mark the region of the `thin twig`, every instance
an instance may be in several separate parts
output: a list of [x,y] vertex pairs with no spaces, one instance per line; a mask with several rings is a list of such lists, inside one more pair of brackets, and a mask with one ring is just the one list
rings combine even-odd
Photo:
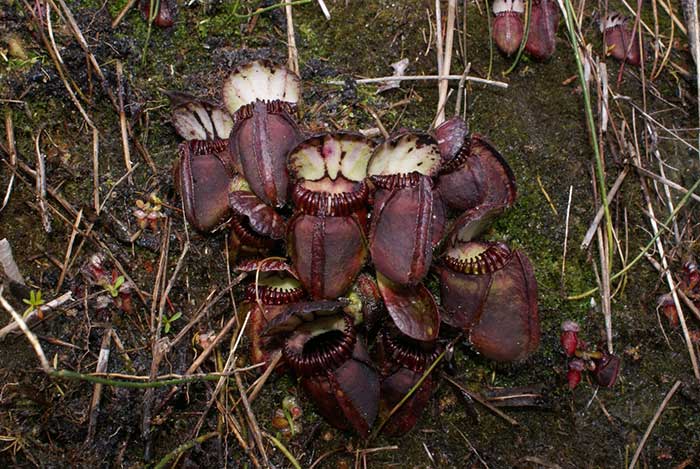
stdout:
[[563,288],[563,284],[564,286],[564,281],[566,262],[567,249],[568,241],[569,225],[570,211],[572,199],[573,191],[573,185],[570,185],[570,189],[569,194],[565,219],[565,235],[563,247],[562,263],[561,274],[561,284]]
[[116,28],[120,23],[125,16],[129,11],[136,3],[139,0],[129,0],[119,13],[116,18],[112,21],[111,26],[112,29],[116,29]]
[[[5,125],[9,163],[14,170],[16,168],[17,161],[16,144],[15,145],[14,129],[11,110],[10,112],[9,108],[5,115]],[[13,171],[10,176],[5,195],[3,199],[2,204],[0,207],[0,213],[7,205],[11,195],[14,183],[15,175],[14,171]]]
[[446,380],[455,387],[461,392],[466,395],[470,398],[478,402],[490,410],[495,414],[503,419],[513,426],[519,426],[518,422],[490,403],[479,395],[470,391],[459,383],[444,373],[441,373],[442,378]]
[[124,161],[128,176],[129,183],[134,184],[130,173],[133,171],[128,139],[128,133],[126,116],[124,106],[123,66],[122,62],[117,59],[116,64],[117,92],[119,108],[119,116],[122,144]]
[[[590,244],[598,226],[604,215],[604,207],[602,204],[598,210],[585,235],[580,247],[583,250],[587,249]],[[616,179],[607,196],[607,202],[610,204],[621,186],[628,172],[628,168],[626,166]]]
[[107,193],[103,199],[102,203],[100,207],[100,212],[102,212],[110,198],[115,189],[125,180],[130,177],[131,174],[139,167],[140,163],[135,163],[131,168],[131,170],[123,175],[112,185]]
[[234,372],[235,381],[238,388],[250,428],[253,435],[253,438],[262,456],[263,461],[268,468],[270,464],[267,454],[265,450],[265,446],[262,440],[262,435],[256,419],[249,402],[240,376],[239,372]]
[[55,289],[54,290],[54,294],[58,294],[65,279],[70,258],[73,246],[82,218],[83,211],[81,208],[77,216],[72,228],[64,258],[63,266]]
[[92,129],[93,139],[93,151],[92,155],[93,169],[93,200],[94,208],[97,214],[101,213],[100,212],[99,177],[99,134],[96,128],[93,125]]
[[[449,76],[451,66],[455,26],[456,8],[457,10],[456,0],[448,0],[448,4],[447,21],[445,43],[444,54],[442,62],[442,67],[438,71],[441,76]],[[445,107],[447,100],[448,81],[444,79],[439,81],[439,94],[437,107],[438,111],[435,120],[435,127],[439,126],[445,119]]]
[[[439,76],[444,75],[443,71],[444,65],[443,36],[442,25],[441,0],[435,0],[435,9],[436,31],[436,43],[437,65],[437,71]],[[447,83],[445,79],[441,77],[438,84],[440,90],[440,83]]]
[[318,3],[323,13],[327,20],[331,20],[331,16],[329,11],[324,1],[325,0],[317,0]]
[[262,389],[267,380],[272,373],[277,367],[282,358],[282,353],[280,350],[276,350],[272,355],[263,374],[258,378],[254,384],[254,387],[249,396],[249,401],[252,403]]
[[[635,164],[635,168],[643,175],[655,180],[667,186],[684,194],[688,194],[688,190],[682,186],[664,177],[660,176],[655,173]],[[700,196],[693,194],[689,195],[693,200],[700,201]]]
[[666,408],[671,399],[681,384],[681,380],[677,380],[674,384],[663,400],[652,419],[636,450],[628,469],[633,469],[636,465],[647,440],[660,417]]
[[[103,384],[99,383],[95,383],[93,387],[93,395],[90,407],[89,422],[86,443],[91,442],[94,438],[100,401],[101,400]],[[104,330],[96,368],[96,373],[101,373],[106,371],[108,367],[112,334],[111,333],[111,327],[108,327]]]
[[288,62],[288,66],[291,71],[298,75],[299,73],[298,50],[296,44],[292,11],[292,6],[290,2],[285,3],[285,9],[287,28]]
[[46,184],[45,161],[45,157],[41,151],[39,142],[43,129],[40,127],[34,140],[36,157],[36,181],[35,181],[38,204],[44,229],[47,233],[51,233],[51,224],[46,203]]
[[[439,75],[422,75],[420,76],[408,76],[396,77],[392,76],[384,77],[360,79],[355,80],[355,84],[376,84],[391,81],[419,81],[442,80],[462,80],[489,85],[505,89],[509,87],[508,83],[470,76],[463,77],[463,75],[449,75],[445,76]],[[326,82],[326,84],[340,86],[344,86],[347,82],[335,80]]]
[[424,372],[420,379],[416,382],[396,405],[392,408],[388,414],[372,433],[369,438],[368,441],[377,436],[384,426],[401,407],[421,386],[425,380],[432,372],[437,365],[445,356],[445,351],[443,351]]

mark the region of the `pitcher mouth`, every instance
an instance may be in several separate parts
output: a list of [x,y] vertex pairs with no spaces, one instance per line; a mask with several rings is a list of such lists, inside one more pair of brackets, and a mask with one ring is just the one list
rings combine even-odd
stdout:
[[284,357],[299,376],[325,375],[340,367],[350,359],[357,339],[352,319],[348,316],[344,315],[324,318],[301,326],[287,340],[284,347]]
[[440,351],[434,342],[426,342],[414,340],[404,336],[400,337],[389,333],[382,333],[381,340],[389,358],[394,362],[407,368],[417,373],[422,373],[437,359]]

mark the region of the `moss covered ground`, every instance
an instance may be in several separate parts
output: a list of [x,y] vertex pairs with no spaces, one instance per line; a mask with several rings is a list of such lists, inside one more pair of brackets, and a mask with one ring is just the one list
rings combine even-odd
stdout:
[[[519,199],[487,235],[528,252],[536,272],[543,337],[540,350],[525,363],[499,366],[475,354],[466,344],[456,347],[454,377],[476,393],[494,388],[535,389],[542,395],[535,405],[503,409],[519,423],[515,426],[459,394],[444,380],[437,386],[433,400],[414,430],[398,438],[377,437],[369,446],[386,449],[367,453],[367,467],[626,468],[650,420],[676,379],[683,383],[651,434],[638,467],[700,467],[700,388],[694,376],[680,329],[672,329],[656,311],[656,298],[668,288],[651,265],[643,260],[628,273],[612,301],[614,348],[624,360],[620,379],[612,389],[599,388],[587,379],[573,392],[566,387],[566,363],[558,343],[560,323],[566,319],[578,320],[589,343],[605,343],[605,331],[599,295],[570,301],[566,298],[596,287],[597,251],[578,248],[598,206],[593,190],[594,163],[572,51],[561,26],[554,56],[543,64],[524,58],[511,74],[502,75],[514,60],[489,51],[488,23],[483,3],[466,2],[466,29],[461,17],[452,70],[459,74],[469,62],[471,75],[508,82],[507,90],[478,84],[467,86],[465,115],[471,131],[486,135],[508,160],[517,178]],[[253,58],[287,59],[286,22],[283,8],[245,18],[258,2],[183,2],[173,28],[150,28],[135,7],[115,30],[109,24],[127,2],[90,0],[68,2],[112,89],[116,89],[116,60],[124,64],[126,114],[155,164],[155,173],[132,146],[132,157],[139,165],[132,184],[121,184],[110,194],[105,213],[98,217],[90,211],[92,192],[92,135],[68,95],[25,4],[16,0],[4,0],[0,35],[18,37],[28,56],[0,61],[0,105],[12,115],[19,159],[34,168],[36,136],[42,128],[40,144],[47,158],[48,183],[95,225],[95,230],[145,292],[152,292],[159,254],[137,244],[125,244],[107,230],[109,215],[133,226],[133,204],[155,190],[170,205],[173,227],[168,272],[176,266],[186,236],[171,175],[179,140],[172,126],[165,90],[180,90],[217,99],[222,79],[233,66]],[[436,112],[436,82],[406,82],[399,89],[377,94],[376,86],[330,85],[327,81],[391,75],[390,63],[408,57],[410,75],[435,74],[435,49],[428,44],[433,2],[418,0],[395,1],[327,0],[333,17],[327,22],[315,2],[293,8],[304,94],[303,121],[308,128],[374,128],[373,108],[387,128],[429,128]],[[37,369],[35,357],[21,336],[0,341],[0,461],[12,467],[146,467],[140,424],[144,391],[106,387],[94,438],[86,443],[92,384],[48,379]],[[53,232],[45,233],[36,205],[33,179],[21,170],[8,206],[0,214],[0,237],[11,241],[18,264],[31,285],[52,296],[75,216],[53,214]],[[88,70],[84,53],[54,11],[54,35],[71,82],[100,133],[100,194],[104,198],[124,173],[119,120],[94,73]],[[104,322],[79,303],[35,327],[49,358],[66,369],[94,372]],[[191,254],[168,299],[184,317],[172,325],[176,334],[214,287],[228,284],[222,234],[207,237],[191,232]],[[318,467],[352,467],[365,443],[331,428],[314,414],[312,404],[301,397],[303,432],[284,443],[305,468],[326,452],[333,451]],[[168,409],[154,430],[153,462],[191,438],[190,431],[204,409],[213,385],[195,382]],[[697,91],[668,67],[647,94],[647,108],[670,128],[696,128]],[[630,259],[651,239],[639,179],[632,170],[610,208],[623,251]],[[178,467],[253,467],[231,435],[227,441],[213,439],[184,454]],[[134,374],[149,374],[150,344],[140,320],[114,313],[110,319],[131,352]],[[662,138],[658,147],[674,180],[688,188],[699,174],[697,156],[674,139]],[[274,432],[269,420],[285,395],[299,392],[290,377],[273,376],[252,406],[264,431]],[[685,234],[672,251],[674,272],[697,251],[697,204],[691,205],[678,217]],[[642,106],[642,89],[638,70],[626,68],[617,82],[619,64],[608,58],[612,90]],[[170,355],[159,371],[181,373],[193,361],[193,348],[187,343]],[[603,51],[594,18],[599,5],[586,4],[582,30],[599,54]],[[631,156],[606,146],[608,187]],[[217,330],[231,313],[230,301],[219,301],[202,327]],[[87,241],[67,277],[78,277],[78,268],[98,247]],[[671,58],[687,67],[692,63],[681,43]],[[290,467],[283,454],[267,446],[275,467]],[[126,372],[125,363],[115,352],[109,371]],[[222,424],[212,411],[201,434]],[[0,180],[4,189],[9,179],[8,165],[2,164]],[[669,31],[670,21],[660,14],[659,29]],[[653,22],[651,9],[645,2],[642,17]],[[568,244],[564,274],[561,269],[565,238]],[[691,330],[700,330],[700,322],[688,317]],[[455,89],[446,111],[453,113]],[[622,105],[619,111],[630,117],[630,107]],[[137,314],[147,318],[150,303]],[[622,268],[618,257],[612,270]]]

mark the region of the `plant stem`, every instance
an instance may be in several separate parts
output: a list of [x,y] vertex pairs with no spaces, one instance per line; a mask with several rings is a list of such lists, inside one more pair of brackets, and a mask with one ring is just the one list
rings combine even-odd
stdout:
[[201,436],[197,438],[186,442],[180,445],[160,460],[157,465],[155,465],[153,469],[162,469],[166,467],[168,463],[177,457],[182,453],[190,449],[196,445],[204,442],[214,437],[219,436],[219,432],[212,432]]

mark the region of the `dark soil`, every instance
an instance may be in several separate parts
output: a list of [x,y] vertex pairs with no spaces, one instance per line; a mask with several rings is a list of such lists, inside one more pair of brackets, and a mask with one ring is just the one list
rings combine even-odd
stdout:
[[[656,310],[656,298],[669,289],[655,269],[643,259],[629,273],[612,300],[614,349],[623,359],[621,375],[613,389],[599,388],[588,377],[572,392],[566,386],[566,360],[559,347],[559,326],[564,319],[577,319],[589,344],[605,344],[605,327],[598,294],[572,301],[565,298],[596,287],[597,244],[587,252],[578,248],[599,204],[593,190],[594,158],[588,135],[574,58],[562,24],[555,55],[545,64],[523,59],[511,75],[501,76],[513,61],[494,52],[491,78],[508,82],[507,90],[476,84],[467,87],[466,115],[471,131],[487,135],[509,162],[518,180],[519,200],[488,235],[528,252],[536,270],[543,335],[540,350],[524,363],[498,366],[473,352],[466,343],[456,347],[453,377],[474,392],[486,393],[494,388],[526,389],[542,396],[525,407],[503,408],[519,424],[515,427],[441,381],[417,427],[404,436],[363,442],[324,423],[291,377],[274,374],[252,406],[262,430],[274,434],[271,417],[287,394],[298,395],[303,409],[302,433],[282,441],[304,468],[332,450],[318,467],[349,467],[356,464],[356,449],[388,447],[366,455],[367,467],[626,468],[651,419],[674,382],[683,382],[646,442],[638,467],[679,468],[700,467],[700,394],[680,327],[674,330]],[[99,193],[106,206],[98,216],[93,209],[93,135],[70,98],[28,10],[36,4],[4,0],[0,18],[1,47],[9,59],[0,61],[0,103],[13,122],[19,162],[35,168],[35,136],[46,159],[47,184],[67,202],[68,208],[49,195],[51,233],[44,231],[32,174],[20,168],[9,203],[0,214],[0,238],[7,238],[28,285],[49,300],[69,289],[93,296],[49,313],[33,327],[49,360],[60,369],[92,374],[106,329],[114,328],[130,359],[112,345],[108,372],[149,376],[153,356],[148,324],[166,223],[130,242],[138,227],[132,214],[136,201],[154,192],[162,199],[170,230],[164,282],[170,279],[189,235],[191,246],[165,305],[165,316],[182,313],[165,336],[172,339],[205,303],[208,294],[229,284],[224,233],[203,236],[185,227],[171,173],[180,140],[170,122],[170,108],[163,90],[178,90],[218,99],[222,80],[233,66],[258,57],[286,61],[286,22],[283,8],[242,20],[254,2],[182,2],[173,28],[151,30],[135,7],[115,30],[109,24],[126,2],[73,1],[67,2],[104,74],[108,88],[117,91],[116,60],[124,63],[124,107],[136,137],[155,164],[155,172],[132,141],[133,183],[125,181],[110,191],[125,173],[119,118],[79,44],[52,7],[53,33],[72,87],[80,89],[79,99],[99,131]],[[245,421],[233,379],[197,434],[192,432],[208,403],[217,381],[191,382],[160,408],[171,387],[158,387],[154,392],[105,385],[92,436],[88,434],[94,383],[46,377],[25,338],[15,334],[0,343],[0,462],[8,467],[146,467],[196,436],[227,429],[226,413],[233,408],[240,423]],[[401,88],[376,95],[376,86],[357,86],[348,78],[391,75],[390,63],[409,57],[409,75],[435,74],[435,50],[426,43],[433,1],[328,1],[333,20],[327,22],[315,2],[293,8],[304,89],[303,125],[310,129],[370,128],[376,125],[368,107],[377,111],[386,128],[429,128],[436,110],[436,82],[405,82]],[[695,87],[669,66],[654,82],[647,81],[646,107],[650,114],[690,142],[697,142],[697,97]],[[109,266],[118,261],[144,294],[145,303],[135,297],[133,313],[127,315],[113,306],[97,311],[92,301],[99,289],[87,289],[79,268],[95,253],[107,254]],[[632,169],[610,209],[623,253],[631,260],[650,239],[650,229],[639,178]],[[468,2],[465,49],[456,45],[452,71],[459,74],[471,62],[471,75],[486,77],[491,66],[485,5]],[[194,334],[219,330],[233,312],[232,299],[240,299],[241,287],[214,303],[203,320],[164,358],[157,374],[183,374],[195,358]],[[231,432],[225,438],[210,438],[171,461],[181,467],[253,467]],[[697,154],[659,128],[658,150],[667,164],[667,177],[689,188],[700,174]],[[679,215],[680,243],[665,235],[674,274],[698,251],[698,204],[692,201]],[[607,61],[612,90],[643,107],[640,70],[621,66],[610,57]],[[604,140],[608,188],[631,157],[608,136]],[[583,23],[584,34],[599,54],[603,51],[595,20],[599,5],[588,2]],[[55,292],[77,211],[83,209],[83,220],[61,290]],[[220,370],[227,358],[229,339],[201,366],[204,373]],[[694,69],[684,34],[670,58],[684,68]],[[11,175],[7,152],[1,152],[0,186],[3,196]],[[143,437],[144,401],[154,400],[150,437]],[[572,189],[565,275],[561,274],[567,206]],[[274,467],[291,467],[285,456],[265,440]],[[626,99],[613,112],[614,126],[633,115]],[[27,290],[14,295],[6,288],[3,294],[21,313]],[[636,114],[636,128],[625,130],[643,139],[645,122]],[[10,53],[10,38],[22,44],[25,56]],[[689,329],[697,335],[700,323],[686,310]],[[652,6],[644,2],[643,19],[653,25]],[[670,33],[670,20],[660,12],[660,31]],[[654,206],[659,221],[668,217],[664,204]],[[659,164],[650,154],[644,163],[658,173]],[[243,374],[244,383],[253,384],[256,372]],[[347,80],[345,87],[326,84],[328,80]],[[456,84],[447,107],[453,113]],[[622,267],[617,256],[613,271]]]

